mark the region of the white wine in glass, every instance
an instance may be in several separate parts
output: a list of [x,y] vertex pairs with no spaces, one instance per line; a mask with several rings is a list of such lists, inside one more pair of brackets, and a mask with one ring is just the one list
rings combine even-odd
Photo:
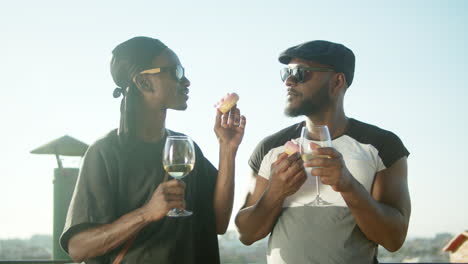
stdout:
[[180,179],[184,178],[187,174],[191,172],[193,168],[193,165],[191,164],[174,164],[172,165],[164,165],[164,168],[167,173],[172,177],[176,179]]
[[[168,136],[166,139],[165,145],[163,153],[163,158],[162,162],[165,170],[170,176],[178,180],[180,180],[189,174],[192,170],[194,166],[195,162],[195,150],[194,145],[192,141],[189,137],[185,136]],[[168,212],[167,216],[174,217],[188,216],[192,215],[192,212],[186,210],[182,210],[174,208]]]
[[[331,158],[327,155],[318,155],[313,153],[313,149],[310,143],[318,145],[318,147],[332,147],[331,139],[329,131],[327,125],[320,126],[316,125],[309,128],[305,126],[302,128],[300,142],[300,151],[301,157],[303,161],[307,161],[311,160],[315,158]],[[311,202],[306,205],[312,206],[328,205],[332,204],[323,199],[320,195],[320,183],[319,176],[313,175],[316,179],[316,195],[315,199]]]

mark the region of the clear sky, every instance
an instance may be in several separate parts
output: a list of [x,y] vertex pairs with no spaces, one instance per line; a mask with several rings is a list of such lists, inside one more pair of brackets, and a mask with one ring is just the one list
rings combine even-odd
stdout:
[[246,134],[237,159],[235,211],[239,208],[241,199],[248,185],[248,159],[255,145],[264,137],[301,119],[289,119],[282,114],[287,90],[279,77],[278,54],[287,47],[312,39],[324,39],[342,43],[353,50],[357,57],[355,79],[345,98],[345,110],[347,115],[392,131],[399,135],[411,153],[409,160],[409,184],[413,208],[408,236],[431,236],[440,232],[458,233],[468,228],[468,175],[466,171],[468,142],[463,137],[468,134],[466,113],[468,58],[468,1],[204,1],[10,1],[3,3],[0,12],[1,129],[0,176],[0,238],[28,237],[34,233],[52,233],[52,178],[55,159],[51,156],[31,155],[31,150],[64,134],[68,134],[89,144],[118,125],[120,100],[112,98],[113,84],[109,71],[110,52],[117,44],[134,36],[143,35],[159,38],[178,54],[191,82],[189,108],[183,112],[172,111],[168,114],[167,127],[191,135],[213,163],[217,165],[217,142],[212,129],[215,115],[213,104],[227,92],[237,92],[240,96],[239,106],[248,119]]

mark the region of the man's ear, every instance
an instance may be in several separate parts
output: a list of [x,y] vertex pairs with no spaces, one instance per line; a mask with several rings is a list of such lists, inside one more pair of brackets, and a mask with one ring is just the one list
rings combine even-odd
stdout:
[[332,87],[331,92],[333,96],[337,96],[341,90],[345,90],[347,86],[346,84],[345,75],[342,73],[338,73],[332,78],[331,79],[331,85]]
[[153,92],[153,89],[149,80],[142,75],[137,75],[135,78],[135,82],[136,86],[141,93],[146,92]]

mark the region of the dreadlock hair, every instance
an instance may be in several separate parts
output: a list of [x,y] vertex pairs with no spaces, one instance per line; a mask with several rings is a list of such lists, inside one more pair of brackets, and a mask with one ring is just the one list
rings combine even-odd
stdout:
[[132,79],[142,71],[152,68],[152,63],[156,57],[160,55],[168,47],[158,39],[140,36],[132,38],[116,46],[112,52],[112,57],[110,65],[110,69],[113,80],[118,87],[114,91],[114,97],[119,97],[121,93],[123,96],[120,107],[120,123],[118,131],[119,138],[124,139],[124,141],[132,141],[136,139],[136,105],[139,101],[140,93]]

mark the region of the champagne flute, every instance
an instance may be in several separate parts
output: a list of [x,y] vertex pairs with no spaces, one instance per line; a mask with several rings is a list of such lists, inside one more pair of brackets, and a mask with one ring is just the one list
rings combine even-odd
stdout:
[[[317,125],[307,129],[306,125],[302,128],[300,142],[300,151],[301,157],[304,162],[311,160],[314,158],[331,158],[327,155],[318,155],[313,152],[313,148],[311,147],[311,143],[315,143],[320,147],[332,147],[331,138],[328,128],[326,125],[321,126]],[[313,206],[324,205],[328,205],[332,204],[323,199],[320,195],[320,183],[319,176],[313,175],[316,179],[316,192],[317,194],[314,200],[307,205]]]
[[[172,177],[178,180],[180,180],[189,174],[192,170],[194,166],[195,162],[195,150],[194,145],[191,139],[187,136],[168,136],[166,139],[165,145],[163,153],[163,166],[166,172]],[[192,212],[185,210],[181,210],[177,208],[173,208],[168,212],[167,216],[174,217],[188,216],[192,215]]]

